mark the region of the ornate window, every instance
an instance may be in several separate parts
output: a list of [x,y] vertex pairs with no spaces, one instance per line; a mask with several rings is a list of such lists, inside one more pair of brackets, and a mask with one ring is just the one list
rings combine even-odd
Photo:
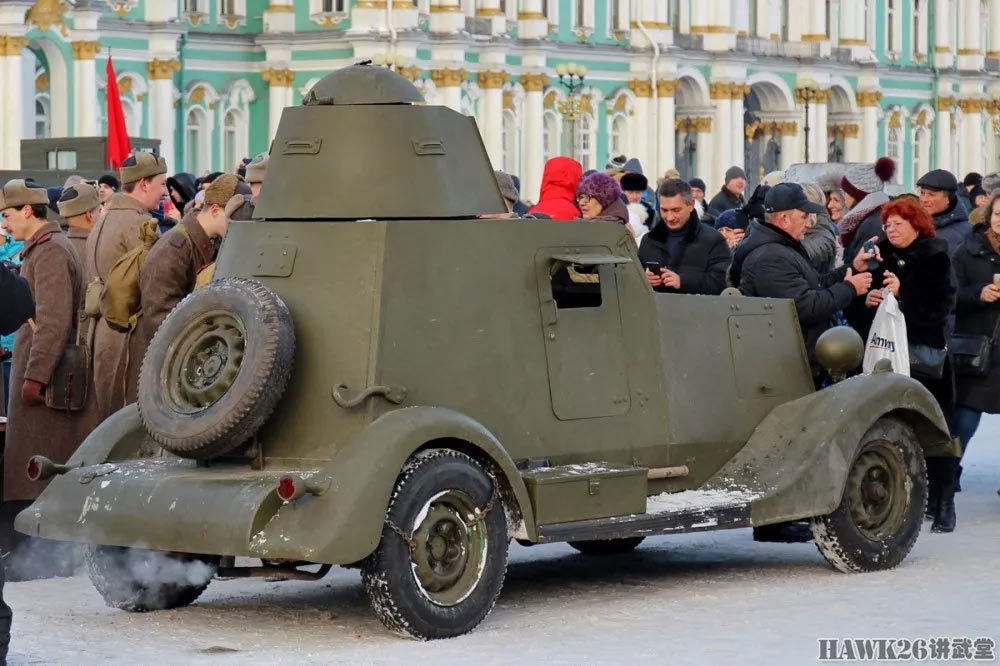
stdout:
[[189,21],[192,26],[197,26],[204,22],[208,14],[208,0],[182,0],[182,8],[185,18]]
[[610,132],[610,141],[609,145],[611,157],[630,153],[628,142],[628,129],[626,116],[622,114],[617,114],[612,117]]
[[348,0],[309,0],[310,20],[311,20],[323,26],[328,27],[335,25],[347,18],[348,8],[349,4]]
[[45,138],[50,136],[51,132],[50,109],[51,109],[49,97],[45,94],[40,94],[35,96],[34,111],[34,124],[35,138]]
[[219,0],[219,22],[224,24],[230,29],[234,29],[238,26],[246,23],[246,0]]
[[545,161],[557,156],[560,154],[560,145],[561,141],[560,130],[560,117],[553,111],[546,111],[544,115],[543,126],[543,156]]
[[886,52],[894,56],[901,52],[902,32],[901,27],[902,5],[901,7],[902,0],[886,0],[886,10],[885,23],[886,27],[885,38],[885,48]]
[[918,61],[923,59],[927,53],[927,24],[925,20],[924,11],[928,0],[913,0],[913,5],[911,11],[911,42],[913,59]]
[[186,163],[186,170],[197,175],[209,172],[211,168],[211,154],[209,136],[208,118],[204,109],[200,107],[193,107],[187,113],[185,125],[185,133],[184,152]]
[[[897,164],[901,164],[902,152],[902,132],[900,127],[893,127],[891,121],[887,131],[886,140],[886,151],[888,156],[894,160]],[[892,182],[898,182],[898,175],[901,169],[897,169]]]
[[594,168],[595,158],[595,122],[590,114],[585,113],[580,115],[576,122],[575,135],[575,157],[581,164],[585,171]]

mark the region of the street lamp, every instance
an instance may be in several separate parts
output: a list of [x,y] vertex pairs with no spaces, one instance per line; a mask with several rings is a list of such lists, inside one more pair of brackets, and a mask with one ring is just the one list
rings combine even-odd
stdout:
[[803,84],[797,91],[799,99],[804,103],[805,107],[804,138],[805,136],[805,163],[809,163],[809,134],[810,130],[809,119],[809,108],[810,102],[816,102],[820,97],[820,91],[814,82],[809,81]]
[[398,53],[388,52],[380,52],[372,55],[372,63],[378,66],[384,66],[391,70],[403,68],[406,62],[406,58]]
[[559,83],[568,91],[567,99],[558,103],[558,110],[565,118],[569,128],[570,153],[575,159],[577,146],[576,135],[576,121],[586,108],[585,100],[576,94],[583,87],[585,77],[588,71],[585,66],[574,63],[556,65],[555,71],[559,78]]

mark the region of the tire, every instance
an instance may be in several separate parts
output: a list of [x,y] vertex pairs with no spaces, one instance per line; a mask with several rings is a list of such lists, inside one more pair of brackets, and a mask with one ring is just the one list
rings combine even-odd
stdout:
[[[409,638],[424,640],[454,637],[472,631],[489,614],[501,590],[506,570],[508,547],[507,523],[502,498],[493,490],[496,483],[476,461],[462,453],[447,449],[431,449],[419,452],[409,459],[398,478],[389,505],[379,547],[362,565],[362,581],[375,615],[391,631]],[[406,541],[389,526],[389,522],[413,538],[416,547],[412,552]],[[469,527],[469,517],[479,510],[486,511],[480,522]],[[435,558],[435,547],[442,553]]]
[[209,585],[219,566],[219,558],[113,546],[92,545],[85,547],[85,560],[91,581],[108,606],[132,612],[144,612],[182,607],[193,603]]
[[282,300],[260,282],[241,278],[222,278],[190,294],[174,308],[154,335],[142,364],[138,387],[138,402],[141,418],[151,437],[168,451],[182,457],[204,459],[223,455],[249,440],[267,420],[277,405],[288,383],[294,362],[295,338],[291,315]]
[[810,526],[815,542],[821,554],[835,569],[848,574],[892,569],[901,563],[912,549],[919,535],[928,493],[925,460],[914,431],[909,425],[895,418],[883,417],[876,421],[863,436],[849,470],[841,503],[833,513],[810,520]]
[[640,544],[644,541],[644,537],[629,537],[617,539],[577,541],[570,541],[569,545],[584,555],[593,556],[608,556],[627,553],[631,552]]

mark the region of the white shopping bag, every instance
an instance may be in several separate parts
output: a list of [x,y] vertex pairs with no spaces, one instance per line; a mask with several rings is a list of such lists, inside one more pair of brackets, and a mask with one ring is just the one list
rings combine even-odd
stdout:
[[876,312],[867,341],[862,370],[867,374],[871,374],[877,362],[882,359],[890,359],[894,373],[909,375],[910,369],[907,333],[904,315],[900,310],[896,297],[887,289],[883,291],[884,297]]

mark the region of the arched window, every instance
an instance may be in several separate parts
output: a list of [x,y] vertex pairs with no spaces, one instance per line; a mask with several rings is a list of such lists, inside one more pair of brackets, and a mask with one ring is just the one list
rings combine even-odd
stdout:
[[502,140],[503,145],[502,166],[503,171],[512,174],[520,174],[520,169],[518,148],[519,146],[517,120],[513,112],[509,110],[505,110],[503,114],[502,131],[503,135]]
[[576,124],[576,144],[575,157],[581,164],[585,171],[594,167],[594,141],[593,132],[594,122],[590,114],[581,114]]
[[561,143],[559,117],[555,112],[547,111],[544,116],[543,127],[543,156],[546,161],[560,154],[560,141]]
[[211,156],[207,140],[208,132],[208,120],[205,111],[199,107],[193,107],[187,112],[185,127],[185,134],[184,153],[186,160],[186,170],[200,176],[209,171]]
[[222,166],[224,170],[235,169],[237,163],[243,156],[240,152],[238,131],[240,123],[238,118],[239,112],[235,110],[231,110],[226,113],[223,123],[223,162]]
[[927,23],[925,22],[924,11],[927,0],[913,0],[913,5],[911,11],[912,26],[911,29],[911,42],[914,60],[920,60],[927,52]]
[[35,97],[34,112],[34,118],[35,138],[45,138],[50,136],[51,132],[50,110],[51,108],[49,99],[47,95],[38,95]]
[[625,154],[630,154],[630,148],[628,144],[628,130],[626,117],[622,114],[618,114],[613,117],[611,124],[610,139],[610,154],[612,157]]
[[918,178],[929,170],[926,166],[925,161],[928,156],[927,151],[927,146],[926,142],[927,130],[921,127],[917,127],[914,132],[912,152],[912,173],[914,178]]
[[[901,142],[902,133],[901,128],[890,126],[887,131],[886,146],[887,155],[895,161],[897,165],[901,164],[902,152],[902,140]],[[901,170],[897,168],[892,180],[895,184],[899,182],[899,174]]]

